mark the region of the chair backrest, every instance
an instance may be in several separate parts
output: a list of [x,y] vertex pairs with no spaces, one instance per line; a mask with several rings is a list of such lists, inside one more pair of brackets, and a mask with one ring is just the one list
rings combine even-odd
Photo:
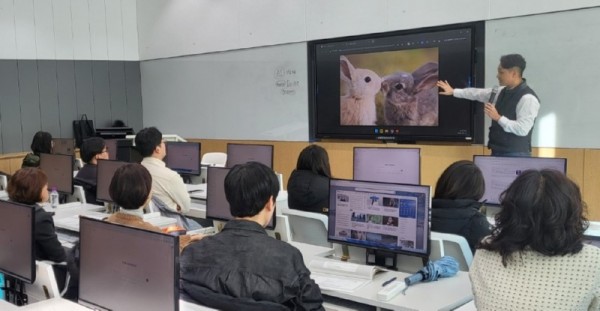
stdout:
[[201,164],[206,165],[225,166],[227,159],[227,154],[222,152],[208,152],[203,155],[201,160]]
[[87,204],[84,187],[80,185],[74,185],[74,189],[73,194],[67,196],[67,202],[80,202],[83,204]]
[[78,171],[79,170],[82,168],[83,168],[84,164],[81,158],[76,158],[74,162],[74,171]]
[[287,215],[290,225],[292,241],[327,247],[332,247],[331,243],[327,241],[328,231],[328,217],[322,214],[286,208],[282,210],[282,214]]
[[7,186],[8,180],[6,175],[0,174],[0,190],[5,190]]
[[468,271],[473,259],[473,255],[467,241],[464,237],[459,235],[431,231],[431,249],[430,260],[436,260],[444,256],[451,256],[455,258],[459,264],[459,269],[462,271]]
[[268,235],[277,239],[285,242],[292,241],[292,234],[288,217],[287,215],[274,215],[276,218],[276,225],[274,230],[267,230]]
[[53,298],[61,297],[60,292],[53,268],[53,264],[51,262],[41,261],[36,261],[36,279],[34,283],[25,285],[25,289],[28,296],[29,303],[41,301]]

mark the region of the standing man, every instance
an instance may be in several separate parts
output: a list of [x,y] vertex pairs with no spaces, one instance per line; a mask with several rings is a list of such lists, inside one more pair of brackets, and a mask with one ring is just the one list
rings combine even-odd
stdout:
[[179,174],[167,167],[163,160],[166,155],[166,147],[162,138],[162,134],[155,126],[143,129],[136,134],[135,140],[136,148],[144,158],[141,163],[150,173],[152,177],[152,194],[162,201],[168,209],[174,212],[186,213],[190,210],[191,200],[185,185]]
[[533,126],[539,110],[540,104],[538,97],[532,89],[528,87],[526,81],[522,76],[526,66],[526,60],[519,54],[509,54],[501,57],[497,75],[498,82],[501,87],[494,106],[493,89],[479,89],[475,88],[453,89],[447,81],[438,81],[437,86],[443,90],[439,94],[485,102],[484,113],[493,120],[489,132],[488,147],[491,151],[493,156],[531,156],[531,137]]

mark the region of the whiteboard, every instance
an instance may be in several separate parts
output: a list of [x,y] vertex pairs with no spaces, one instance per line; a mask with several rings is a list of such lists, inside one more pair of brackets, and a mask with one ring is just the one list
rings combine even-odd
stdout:
[[513,53],[522,54],[528,62],[524,75],[528,83],[540,98],[541,106],[535,125],[532,144],[536,147],[600,148],[600,140],[597,135],[600,131],[600,123],[597,118],[600,114],[600,100],[598,94],[598,79],[600,75],[600,17],[600,8],[587,9],[496,20],[486,22],[486,86],[490,87],[498,83],[495,77],[497,66],[501,55]]
[[141,62],[141,67],[144,126],[156,126],[164,133],[178,134],[183,137],[218,139],[308,141],[308,95],[307,72],[307,43],[289,44],[148,61]]

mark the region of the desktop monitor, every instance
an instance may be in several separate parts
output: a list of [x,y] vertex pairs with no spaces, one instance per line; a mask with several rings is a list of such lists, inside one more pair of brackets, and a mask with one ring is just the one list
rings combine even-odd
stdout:
[[133,163],[140,163],[143,159],[143,158],[137,149],[133,145],[133,139],[117,139],[117,145],[115,154],[116,160],[121,161]]
[[56,188],[59,193],[68,194],[73,194],[73,163],[74,159],[73,155],[49,154],[42,153],[40,156],[40,164],[39,168],[48,176],[48,189]]
[[353,161],[353,179],[356,180],[411,184],[420,184],[420,148],[377,148],[355,147]]
[[130,127],[107,127],[103,128],[95,128],[96,136],[106,139],[115,139],[126,138],[127,135],[132,135],[134,132],[132,128]]
[[567,160],[564,158],[550,158],[528,157],[502,157],[475,155],[473,162],[479,167],[482,172],[485,183],[485,192],[482,200],[489,204],[496,205],[500,205],[500,195],[516,178],[522,172],[531,169],[553,169],[566,174],[566,168]]
[[201,143],[193,142],[165,142],[166,150],[166,156],[164,160],[166,164],[166,166],[180,174],[191,175],[200,175],[201,171]]
[[253,161],[254,162],[258,162],[264,164],[269,167],[273,169],[273,145],[265,145],[243,144],[239,144],[227,143],[227,162],[226,167],[230,168],[238,164],[242,164]]
[[95,310],[116,310],[174,311],[179,309],[179,256],[178,237],[156,232],[114,224],[81,216],[80,221],[80,262],[79,303]]
[[11,276],[28,283],[33,283],[36,277],[36,273],[34,247],[34,233],[35,229],[34,218],[34,207],[17,203],[0,200],[0,272],[4,273]]
[[[225,195],[224,184],[225,177],[226,177],[230,170],[229,168],[213,167],[208,167],[207,176],[207,186],[206,209],[206,218],[221,221],[227,221],[234,218],[230,212],[230,207]],[[265,229],[274,230],[276,225],[276,212]]]
[[430,210],[431,202],[429,186],[347,180],[337,179],[330,179],[328,239],[330,242],[346,244],[367,249],[367,259],[371,253],[377,257],[381,254],[393,256],[394,265],[380,263],[385,266],[395,266],[396,252],[421,257],[428,257],[430,252]]
[[54,154],[71,155],[75,155],[75,140],[71,138],[53,138],[52,140],[53,144],[53,148],[52,149]]
[[109,193],[109,187],[113,176],[116,170],[122,166],[123,166],[129,163],[121,161],[101,160],[97,160],[97,187],[96,195],[97,201],[105,202],[110,203],[114,203]]
[[104,139],[105,145],[108,151],[109,157],[108,159],[111,160],[117,160],[118,144],[118,139]]

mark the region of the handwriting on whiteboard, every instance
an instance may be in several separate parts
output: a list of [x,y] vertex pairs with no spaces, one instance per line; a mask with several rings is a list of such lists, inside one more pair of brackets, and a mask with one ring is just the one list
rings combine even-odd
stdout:
[[300,82],[297,77],[297,74],[295,69],[284,66],[276,67],[274,74],[275,86],[279,91],[281,95],[288,95],[292,96],[296,94],[297,91],[300,86]]

